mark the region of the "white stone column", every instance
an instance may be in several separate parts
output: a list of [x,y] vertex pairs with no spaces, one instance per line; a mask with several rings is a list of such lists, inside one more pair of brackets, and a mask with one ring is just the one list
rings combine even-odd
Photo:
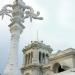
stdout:
[[13,23],[15,24],[12,23],[8,26],[10,27],[11,37],[11,42],[10,47],[8,60],[7,65],[4,72],[4,75],[18,75],[18,48],[20,35],[22,31],[24,28],[24,26],[19,24],[20,23]]
[[39,53],[37,49],[36,48],[33,52],[33,54],[32,63],[37,64],[39,64]]
[[[24,28],[25,27],[21,24],[23,24],[25,19],[30,18],[31,23],[33,18],[34,19],[43,20],[43,18],[39,16],[41,14],[39,13],[41,12],[34,13],[34,12],[33,8],[29,6],[28,6],[21,0],[14,0],[13,4],[8,4],[3,7],[0,11],[0,16],[2,16],[2,19],[4,15],[6,15],[10,17],[10,21],[13,22],[9,25],[11,34],[11,41],[9,53],[9,55],[8,59],[9,57],[7,65],[4,71],[4,75],[18,75],[18,47],[20,35],[22,31]],[[28,61],[28,56],[27,58],[27,63]],[[38,16],[38,13],[40,14]],[[34,60],[35,62],[35,59]]]

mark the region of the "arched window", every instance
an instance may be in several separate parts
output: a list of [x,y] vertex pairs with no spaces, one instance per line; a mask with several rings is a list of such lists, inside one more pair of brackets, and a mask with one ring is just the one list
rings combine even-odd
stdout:
[[58,63],[55,63],[53,67],[53,72],[55,73],[59,73],[64,71],[66,70],[60,67],[62,66]]
[[43,52],[43,60],[45,58],[45,54]]
[[41,52],[39,52],[39,63],[41,63]]
[[49,57],[48,53],[47,55],[46,53],[46,57]]

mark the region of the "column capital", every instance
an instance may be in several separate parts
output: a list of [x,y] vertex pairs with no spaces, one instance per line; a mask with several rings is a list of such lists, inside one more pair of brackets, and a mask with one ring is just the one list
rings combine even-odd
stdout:
[[20,31],[20,34],[22,32],[25,27],[22,23],[16,22],[18,23],[14,22],[11,22],[13,23],[9,24],[10,30],[11,33],[16,31]]

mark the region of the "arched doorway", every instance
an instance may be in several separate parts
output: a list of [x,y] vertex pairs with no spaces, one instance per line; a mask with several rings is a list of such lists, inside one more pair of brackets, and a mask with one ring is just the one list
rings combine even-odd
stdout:
[[58,63],[55,63],[53,66],[53,72],[55,73],[59,73],[65,71],[65,69],[61,67],[62,66]]

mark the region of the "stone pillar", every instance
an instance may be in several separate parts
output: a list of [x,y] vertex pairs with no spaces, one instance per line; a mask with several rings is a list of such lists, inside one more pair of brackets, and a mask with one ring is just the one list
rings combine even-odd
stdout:
[[27,58],[26,65],[28,65],[28,55],[27,53]]
[[30,53],[30,61],[29,61],[31,65],[31,51]]
[[37,64],[39,64],[39,54],[37,49],[36,48],[33,52],[33,54],[32,63]]
[[48,64],[48,59],[49,58],[45,57],[45,64]]
[[18,75],[18,48],[20,35],[22,31],[24,28],[24,26],[19,24],[20,23],[12,23],[8,26],[10,27],[11,37],[11,41],[9,53],[8,62],[4,72],[4,75]]

